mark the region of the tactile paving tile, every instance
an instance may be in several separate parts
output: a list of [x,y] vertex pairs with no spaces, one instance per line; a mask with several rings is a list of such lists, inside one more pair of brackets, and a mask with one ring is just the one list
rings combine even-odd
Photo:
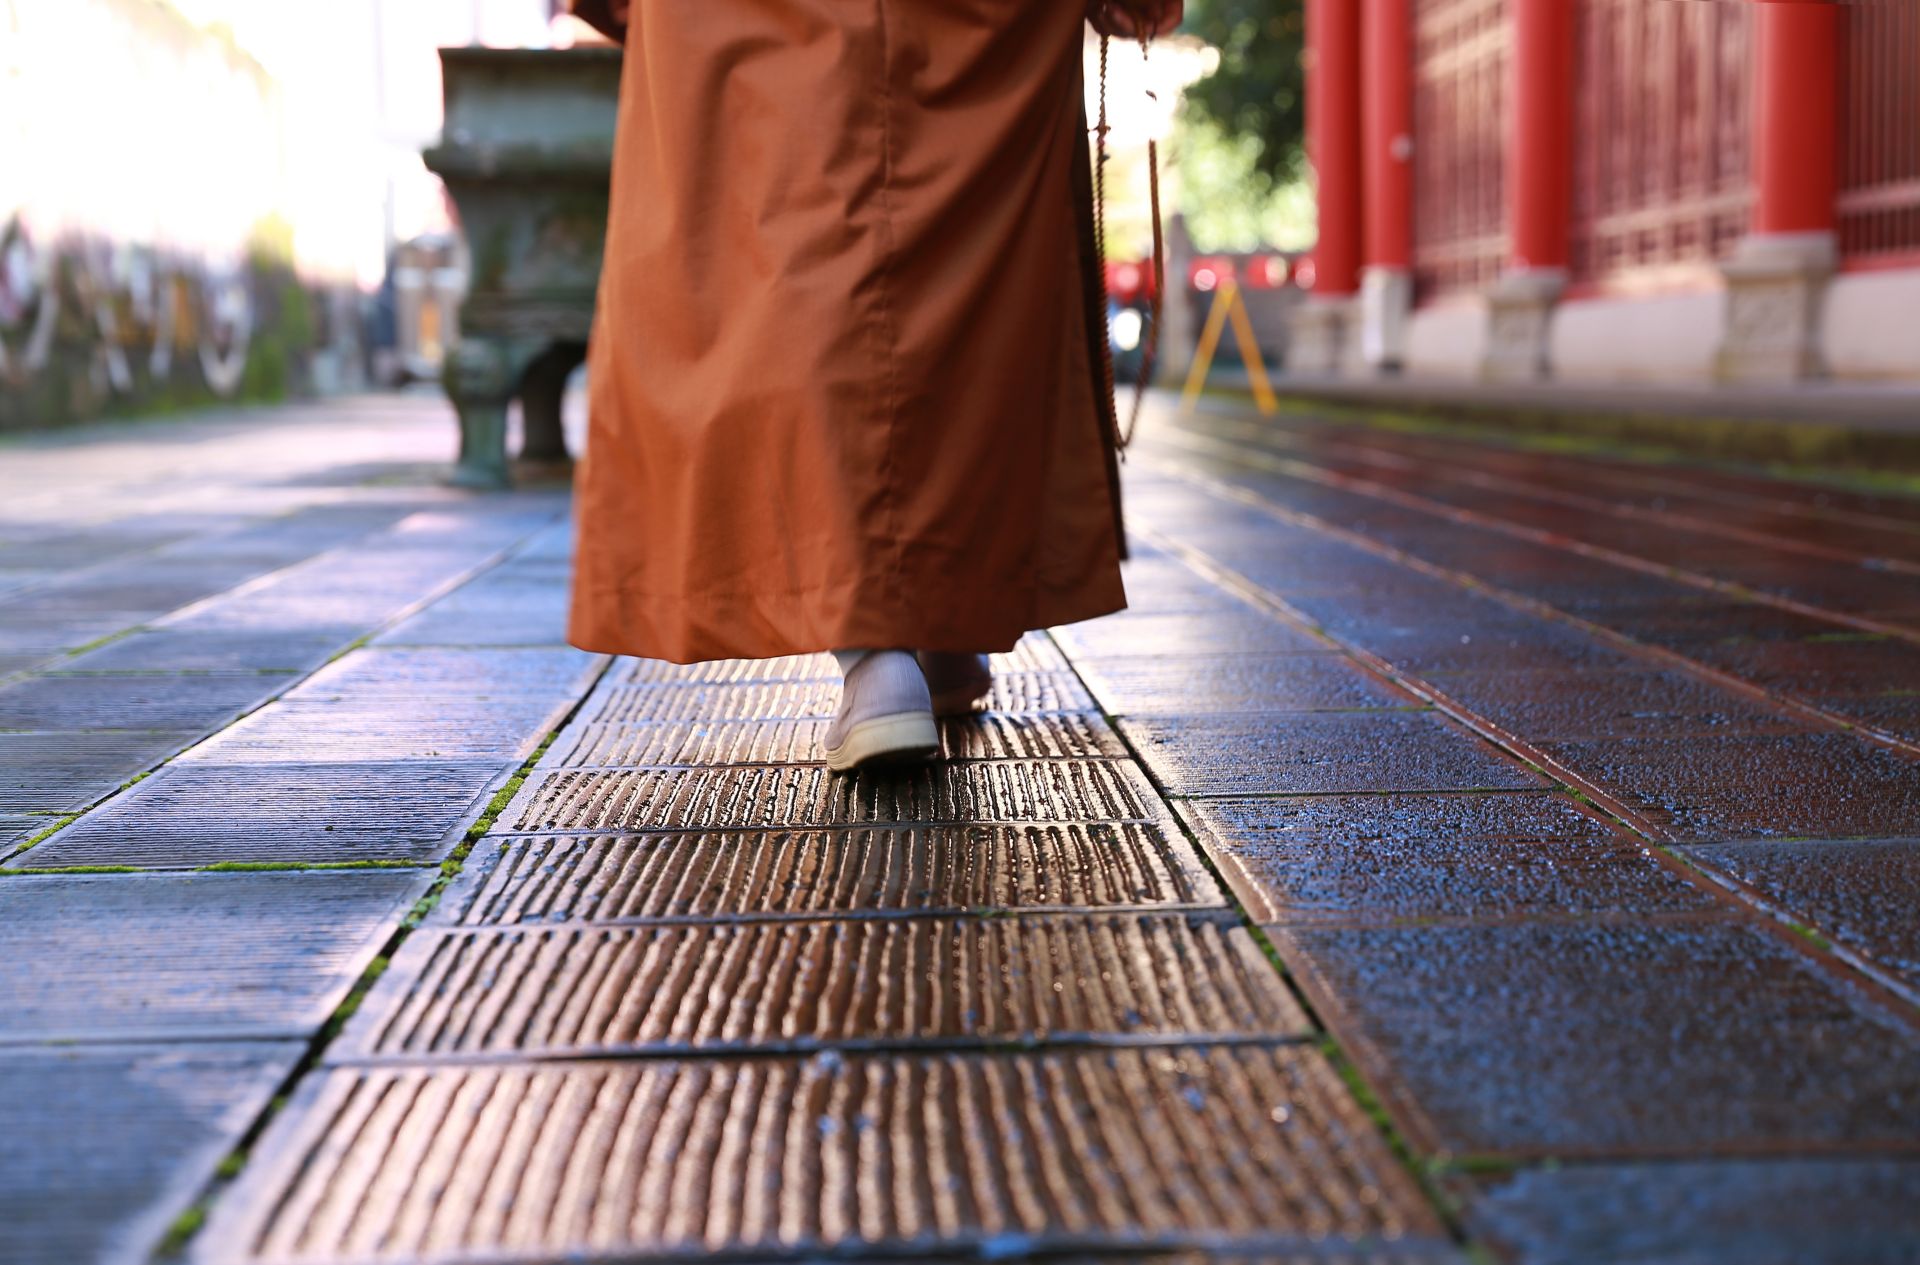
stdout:
[[[818,718],[768,721],[691,721],[638,725],[576,723],[563,732],[545,758],[550,765],[602,767],[782,763],[810,763],[819,759],[829,720]],[[941,722],[943,759],[1081,759],[1125,756],[1125,747],[1099,714],[1053,713],[1014,716],[983,712]]]
[[432,871],[379,870],[294,873],[16,876],[0,884],[0,958],[10,964],[0,979],[0,1043],[89,1040],[305,1037],[318,1029],[401,918],[431,883]]
[[334,1062],[366,1057],[759,1051],[1017,1041],[1304,1037],[1311,1027],[1247,931],[1221,915],[1075,916],[1014,919],[866,919],[630,927],[584,926],[440,931],[412,937],[329,1056]]
[[800,916],[950,912],[992,909],[1045,910],[1220,906],[1224,898],[1182,836],[1158,826],[1095,824],[1015,827],[936,827],[629,836],[492,837],[478,844],[429,920],[473,925],[678,920],[777,915]]
[[298,677],[265,673],[229,674],[198,673],[178,675],[42,675],[0,688],[0,730],[207,730],[287,689]]
[[1272,933],[1280,954],[1321,1015],[1422,1150],[1524,1157],[1802,1152],[1920,1147],[1920,1070],[1912,1018],[1811,959],[1778,933],[1744,922],[1672,918],[1350,929],[1284,928]]
[[307,1081],[205,1231],[210,1261],[418,1261],[630,1258],[651,1253],[900,1252],[932,1246],[1006,1256],[1038,1251],[1199,1247],[1338,1248],[1337,1241],[1439,1240],[1442,1229],[1417,1190],[1319,1052],[1301,1048],[1170,1049],[933,1056],[821,1055],[815,1057],[337,1070]]
[[475,815],[485,794],[509,772],[504,763],[419,763],[312,765],[181,765],[149,778],[11,862],[13,867],[42,869],[80,865],[126,865],[142,867],[191,867],[231,861],[316,862],[370,860],[438,860],[451,850],[460,828]]
[[623,658],[617,661],[606,677],[608,684],[619,686],[672,684],[693,685],[735,685],[751,683],[772,683],[838,681],[839,673],[834,659],[828,654],[805,654],[754,660],[723,660],[689,664],[679,664],[653,659]]
[[532,777],[499,819],[501,832],[732,829],[931,822],[998,823],[1149,820],[1162,814],[1156,795],[1131,764],[1117,761],[999,761],[924,765],[895,771],[838,776],[819,765],[560,771]]
[[0,811],[61,813],[76,810],[113,791],[144,770],[186,745],[197,735],[193,732],[100,731],[96,732],[0,733]]
[[100,1047],[45,1047],[0,1050],[0,1196],[0,1257],[24,1265],[102,1262],[123,1265],[147,1261],[171,1220],[198,1195],[223,1156],[236,1144],[305,1051],[304,1043],[201,1043],[169,1047],[116,1044]]
[[1843,1262],[1847,1265],[1910,1265],[1920,1238],[1920,1161],[1872,1158],[1811,1160],[1781,1157],[1767,1160],[1584,1165],[1529,1170],[1488,1180],[1467,1208],[1474,1235],[1533,1265],[1589,1265],[1593,1262],[1738,1262],[1742,1265],[1806,1265],[1811,1262]]
[[[676,684],[621,686],[604,685],[588,701],[583,714],[590,721],[627,724],[651,722],[831,718],[839,707],[840,683],[836,680],[765,682],[705,686]],[[1016,673],[997,676],[982,709],[1001,713],[1094,711],[1095,704],[1077,678],[1068,673]]]

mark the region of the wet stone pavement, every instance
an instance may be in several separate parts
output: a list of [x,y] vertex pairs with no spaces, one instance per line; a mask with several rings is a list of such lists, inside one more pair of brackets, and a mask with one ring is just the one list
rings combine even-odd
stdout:
[[218,1263],[882,1258],[1359,1262],[1895,1262],[1914,1258],[1920,1207],[1920,501],[1758,475],[1522,448],[1307,415],[1155,414],[1130,460],[1129,613],[1032,637],[1000,660],[988,711],[946,725],[941,760],[905,774],[830,779],[816,761],[836,682],[825,656],[687,667],[588,656],[564,646],[568,505],[555,485],[480,497],[438,487],[452,422],[432,398],[402,396],[72,433],[0,444],[0,1260]]

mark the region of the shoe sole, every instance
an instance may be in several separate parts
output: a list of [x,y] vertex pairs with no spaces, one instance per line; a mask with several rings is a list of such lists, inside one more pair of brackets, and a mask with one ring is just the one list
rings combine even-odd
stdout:
[[939,746],[938,728],[931,713],[917,711],[871,718],[851,726],[841,744],[826,750],[826,765],[832,772],[847,772],[869,765],[920,760],[937,753]]

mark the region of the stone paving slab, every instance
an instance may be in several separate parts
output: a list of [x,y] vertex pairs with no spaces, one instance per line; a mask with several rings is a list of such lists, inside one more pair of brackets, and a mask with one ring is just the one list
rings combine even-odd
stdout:
[[47,659],[81,648],[106,637],[122,633],[139,625],[148,617],[147,613],[136,611],[76,614],[57,611],[43,611],[35,605],[33,594],[7,602],[4,618],[0,620],[0,654]]
[[249,673],[240,675],[195,673],[178,675],[43,675],[0,688],[0,730],[211,730],[290,687],[298,678],[288,674]]
[[1650,670],[1590,671],[1491,669],[1473,672],[1434,673],[1425,678],[1452,700],[1534,742],[1625,737],[1680,737],[1734,735],[1779,735],[1809,732],[1809,722],[1763,702],[1677,671]]
[[[831,719],[838,708],[839,683],[831,680],[704,686],[673,684],[626,686],[603,684],[583,710],[583,719],[613,724],[658,723],[685,720],[755,720],[801,718]],[[1019,673],[998,677],[982,708],[999,713],[1082,712],[1095,710],[1095,704],[1077,678],[1070,673]]]
[[320,626],[261,632],[243,631],[156,629],[139,631],[61,663],[62,672],[307,672],[324,664],[330,656],[353,640],[358,631],[347,625]]
[[70,733],[0,733],[0,811],[63,813],[80,809],[111,792],[194,739],[195,732],[98,731]]
[[462,831],[511,770],[502,762],[433,763],[417,761],[381,764],[180,765],[150,777],[10,863],[12,867],[42,869],[81,865],[124,865],[144,868],[195,867],[225,862],[330,862],[376,860],[435,861],[452,849]]
[[0,1252],[11,1265],[143,1264],[173,1218],[190,1203],[299,1060],[304,1043],[196,1043],[179,1046],[125,1045],[0,1049],[0,1205]]
[[1568,1265],[1737,1262],[1741,1265],[1908,1265],[1920,1240],[1920,1162],[1909,1160],[1783,1159],[1766,1161],[1572,1166],[1487,1180],[1469,1215],[1471,1228],[1526,1265]]
[[0,977],[0,1044],[46,1041],[260,1039],[309,1036],[321,1026],[398,922],[432,882],[430,870],[280,874],[17,876],[0,883],[0,957],[10,965]]
[[[1764,688],[1832,699],[1876,695],[1893,684],[1913,680],[1919,648],[1906,639],[1830,627],[1802,638],[1759,641],[1742,640],[1723,647],[1721,662]],[[1920,585],[1914,577],[1904,575],[1901,580],[1907,586]]]
[[1422,1151],[1529,1157],[1896,1149],[1920,1153],[1920,1035],[1911,1015],[1827,970],[1769,930],[1744,922],[1668,919],[1350,929],[1291,928],[1274,931],[1275,943],[1319,1013],[1360,1064]]
[[1542,744],[1546,753],[1608,789],[1641,818],[1669,830],[1679,839],[1699,842],[1786,837],[1888,837],[1908,833],[1920,819],[1920,762],[1839,731],[1764,737],[1631,738]]
[[1853,723],[1913,743],[1920,744],[1920,692],[1889,684],[1882,692],[1875,694],[1852,694],[1840,697],[1819,695],[1805,701],[1833,713],[1847,716]]
[[[1521,614],[1493,598],[1461,589],[1446,582],[1411,573],[1378,593],[1324,597],[1284,594],[1288,601],[1314,623],[1400,667],[1424,676],[1447,672],[1557,669],[1573,671],[1628,671],[1647,668],[1648,660],[1600,639],[1570,623],[1556,623]],[[1240,555],[1220,554],[1222,560],[1260,582]]]
[[585,692],[606,665],[606,658],[570,648],[496,648],[483,650],[439,647],[394,648],[369,645],[328,665],[302,683],[290,697],[304,699],[351,697],[376,698],[385,703],[396,697],[443,696],[487,702],[517,694],[566,695],[573,698]]
[[160,615],[238,586],[291,560],[281,556],[235,553],[203,558],[177,549],[170,553],[153,553],[58,577],[35,591],[38,602],[68,610],[145,611]]
[[[819,1055],[811,1058],[548,1064],[329,1072],[304,1084],[203,1236],[202,1261],[465,1260],[481,1257],[600,1259],[657,1253],[748,1252],[786,1257],[853,1248],[878,1256],[934,1248],[1008,1256],[1036,1250],[1198,1247],[1310,1250],[1331,1240],[1446,1247],[1433,1213],[1320,1055],[1309,1049],[1097,1050],[1013,1055]],[[1096,1137],[1107,1162],[1078,1160]]]
[[520,694],[506,700],[450,698],[440,702],[410,698],[358,698],[336,702],[314,697],[288,698],[220,732],[178,759],[179,766],[254,764],[343,764],[412,762],[521,762],[536,749],[572,705],[573,697],[556,692],[549,695]]
[[1861,951],[1920,986],[1920,877],[1920,840],[1849,841],[1803,840],[1686,847],[1680,850],[1691,859],[1742,881],[1778,907],[1791,911],[1833,939]]
[[1633,836],[1568,795],[1544,794],[1347,795],[1193,800],[1180,808],[1255,922],[1290,926],[1392,923],[1441,918],[1502,919],[1545,914],[1698,912],[1722,907],[1708,892],[1650,856]]
[[955,826],[617,836],[490,837],[478,844],[428,920],[435,924],[530,925],[586,920],[597,922],[699,920],[738,917],[957,913],[990,910],[1099,910],[1221,906],[1222,894],[1182,835],[1163,826],[1140,824],[1063,824],[1021,827]]
[[1217,914],[997,919],[941,918],[742,922],[714,925],[461,929],[411,937],[328,1057],[335,1062],[411,1057],[725,1053],[1047,1043],[1306,1038],[1312,1030],[1276,972],[1244,929]]
[[[549,752],[549,761],[556,766],[622,767],[687,765],[804,763],[818,759],[830,721],[824,717],[767,721],[683,721],[654,724],[575,723],[564,729]],[[1122,758],[1126,747],[1099,713],[1050,713],[1022,716],[979,712],[941,722],[942,759],[962,760]]]
[[[1126,615],[1183,615],[1204,616],[1222,613],[1244,615],[1247,609],[1244,604],[1195,574],[1176,559],[1153,551],[1141,551],[1127,562],[1123,572],[1128,604]],[[1085,627],[1096,627],[1102,621],[1094,621]],[[1135,506],[1129,501],[1129,513]]]
[[[1649,644],[1669,647],[1708,667],[1732,674],[1789,697],[1828,696],[1836,713],[1853,716],[1845,696],[1834,693],[1851,681],[1920,679],[1920,646],[1901,639],[1856,643],[1857,630],[1826,616],[1742,603],[1738,613],[1700,609],[1678,619],[1660,609],[1670,603],[1680,607],[1703,590],[1696,585],[1645,573],[1639,573],[1647,620],[1604,619],[1609,627]],[[1324,486],[1301,494],[1292,476],[1228,470],[1227,479],[1253,487],[1285,509],[1312,513],[1426,562],[1453,568],[1482,582],[1544,602],[1570,586],[1591,587],[1624,570],[1620,564],[1586,557],[1550,545],[1517,543],[1496,527],[1445,520],[1417,510],[1387,507],[1368,495],[1345,493],[1346,501],[1329,500]],[[1570,515],[1561,529],[1592,539],[1610,529],[1604,516]],[[1733,630],[1745,631],[1763,617],[1772,632],[1757,645],[1728,635]],[[1829,561],[1805,560],[1795,563],[1819,576],[1835,569]],[[1885,576],[1891,593],[1911,590],[1908,578]],[[1511,514],[1496,498],[1479,512]],[[1799,643],[1785,654],[1777,642]],[[1531,559],[1532,565],[1514,565],[1517,558]]]
[[1132,656],[1085,658],[1078,663],[1079,672],[1106,712],[1117,715],[1203,715],[1229,713],[1407,708],[1424,706],[1418,700],[1358,671],[1346,657],[1330,653],[1203,655],[1169,645],[1152,654],[1142,652]]
[[910,823],[1003,823],[1155,820],[1164,814],[1151,787],[1131,764],[1103,761],[1004,761],[934,764],[838,777],[819,765],[743,766],[617,770],[578,769],[534,774],[500,817],[501,832],[575,832],[739,829]]
[[0,850],[22,842],[53,824],[54,818],[12,814],[0,814]]
[[554,600],[534,607],[505,595],[493,602],[443,600],[412,616],[373,640],[379,646],[433,645],[516,647],[558,646],[566,643],[566,612],[563,603]]
[[[1158,654],[1219,656],[1233,654],[1265,655],[1326,651],[1327,645],[1265,614],[1241,606],[1237,609],[1183,614],[1140,613],[1132,609],[1107,617],[1053,630],[1053,637],[1078,660]],[[1143,600],[1152,601],[1157,594],[1132,581],[1131,562],[1127,569],[1130,601],[1138,589]]]
[[34,651],[22,653],[0,653],[0,679],[19,673],[37,669],[46,664],[56,662],[61,654],[56,651]]
[[1431,714],[1386,711],[1347,713],[1259,713],[1178,717],[1127,716],[1118,723],[1159,783],[1178,796],[1541,788],[1548,780],[1506,757],[1475,736]]

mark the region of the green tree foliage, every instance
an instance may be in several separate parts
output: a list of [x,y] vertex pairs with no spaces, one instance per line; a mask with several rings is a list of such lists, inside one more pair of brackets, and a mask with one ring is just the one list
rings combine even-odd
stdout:
[[1305,93],[1302,60],[1305,33],[1304,0],[1188,0],[1186,30],[1220,49],[1219,68],[1187,89],[1186,106],[1190,119],[1227,136],[1254,140],[1248,151],[1254,170],[1269,192],[1297,177],[1301,169]]

